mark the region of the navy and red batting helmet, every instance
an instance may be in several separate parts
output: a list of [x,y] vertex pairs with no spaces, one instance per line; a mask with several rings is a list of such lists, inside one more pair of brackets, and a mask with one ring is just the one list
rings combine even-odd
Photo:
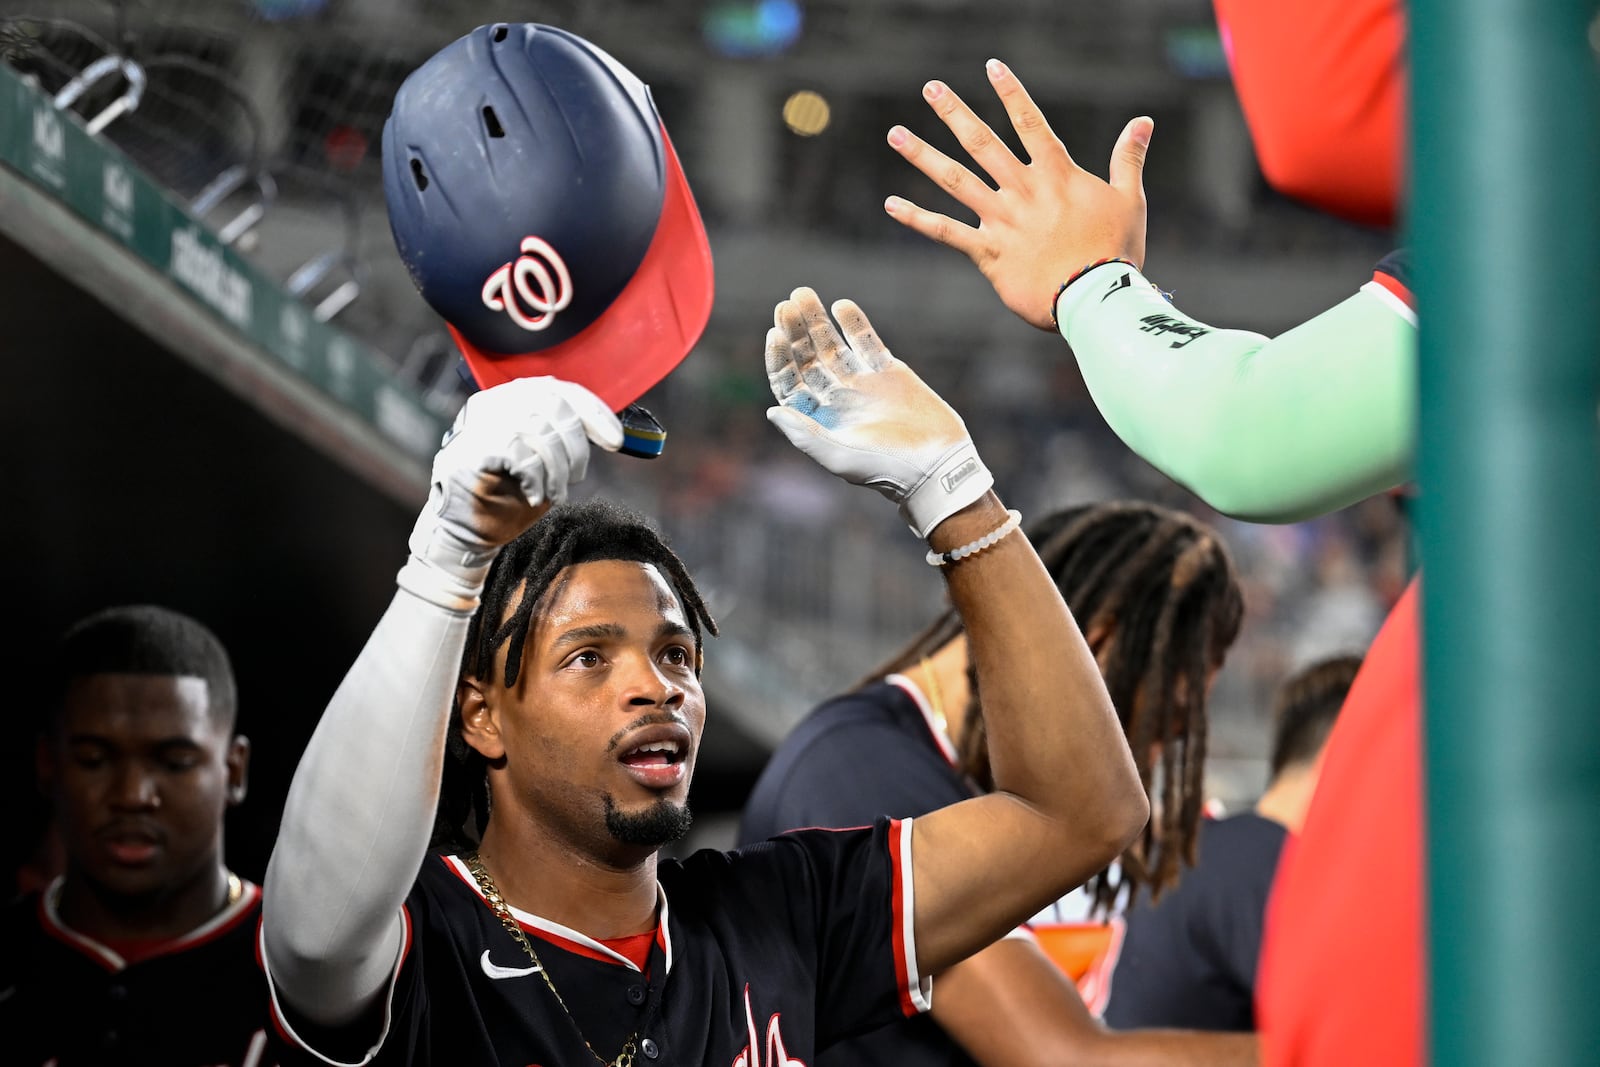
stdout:
[[443,48],[404,80],[383,130],[383,172],[389,219],[399,253],[423,297],[445,321],[479,387],[522,377],[552,375],[584,385],[617,410],[631,404],[677,365],[698,340],[710,315],[713,293],[712,260],[705,231],[682,169],[644,82],[592,43],[561,29],[532,23],[484,25]]

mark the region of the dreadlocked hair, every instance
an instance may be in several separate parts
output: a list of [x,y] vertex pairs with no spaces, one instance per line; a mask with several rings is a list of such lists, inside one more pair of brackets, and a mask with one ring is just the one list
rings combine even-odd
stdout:
[[[703,631],[716,636],[718,629],[684,564],[645,519],[614,504],[594,499],[554,506],[539,521],[499,552],[488,574],[480,604],[469,625],[459,678],[490,679],[500,647],[507,646],[502,683],[508,689],[516,684],[535,615],[546,605],[561,573],[567,567],[608,559],[652,564],[662,572],[682,606],[699,653]],[[463,739],[460,704],[452,708],[431,847],[468,852],[476,847],[487,824],[490,809],[485,758]]]
[[[1239,633],[1244,601],[1234,562],[1216,531],[1187,514],[1146,502],[1104,502],[1055,511],[1023,528],[1094,652],[1152,807],[1152,818],[1115,867],[1098,873],[1087,885],[1097,911],[1108,913],[1143,886],[1154,899],[1178,881],[1182,864],[1193,865],[1203,797],[1209,681]],[[975,666],[968,660],[969,703],[957,754],[963,770],[985,791],[994,789]],[[912,667],[964,632],[959,614],[951,607],[864,680],[863,684]]]

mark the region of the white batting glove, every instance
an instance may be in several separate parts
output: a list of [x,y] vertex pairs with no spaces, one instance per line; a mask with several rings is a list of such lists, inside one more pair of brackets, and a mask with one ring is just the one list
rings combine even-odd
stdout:
[[793,444],[826,468],[850,483],[872,487],[898,504],[902,516],[918,536],[925,539],[941,521],[982,497],[993,485],[993,476],[980,459],[960,416],[884,346],[860,308],[850,300],[835,301],[832,311],[844,333],[843,341],[813,289],[799,288],[775,308],[775,326],[767,334],[766,370],[777,405],[766,414]]
[[597,396],[581,386],[548,376],[512,380],[472,395],[462,407],[434,459],[429,497],[409,538],[410,557],[396,578],[401,588],[448,610],[468,613],[475,609],[486,574],[498,550],[531,526],[549,505],[565,499],[569,486],[586,476],[590,441],[611,452],[621,447],[624,436],[619,419]]

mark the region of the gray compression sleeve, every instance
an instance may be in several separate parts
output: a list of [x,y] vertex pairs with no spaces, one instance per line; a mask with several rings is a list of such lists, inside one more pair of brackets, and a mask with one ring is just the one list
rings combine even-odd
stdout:
[[426,852],[432,830],[446,733],[470,615],[450,612],[400,590],[330,701],[293,777],[277,842],[266,873],[261,941],[276,995],[315,1022],[331,1025],[351,1020],[383,994],[395,970],[404,931],[401,908]]
[[1208,326],[1175,309],[1135,268],[1114,262],[1090,270],[1062,293],[1056,306],[1061,332],[1072,348],[1095,403],[1114,432],[1136,453],[1226,515],[1257,522],[1294,522],[1335,510],[1400,484],[1410,476],[1415,428],[1415,320],[1401,300],[1372,283],[1336,306],[1277,337]]

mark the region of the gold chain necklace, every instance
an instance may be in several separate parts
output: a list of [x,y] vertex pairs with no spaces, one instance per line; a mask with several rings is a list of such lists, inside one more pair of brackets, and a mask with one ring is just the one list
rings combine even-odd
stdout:
[[937,728],[944,737],[954,748],[954,741],[950,734],[942,697],[942,693],[936,669],[929,657],[922,657],[921,662],[924,677],[928,684],[930,709]]
[[594,1058],[605,1067],[632,1067],[636,1051],[637,1031],[632,1033],[615,1059],[607,1060],[594,1050],[571,1013],[538,956],[530,940],[510,912],[509,906],[499,892],[495,883],[475,851],[464,858],[465,863],[492,910],[525,951],[571,1024],[576,1034]]

